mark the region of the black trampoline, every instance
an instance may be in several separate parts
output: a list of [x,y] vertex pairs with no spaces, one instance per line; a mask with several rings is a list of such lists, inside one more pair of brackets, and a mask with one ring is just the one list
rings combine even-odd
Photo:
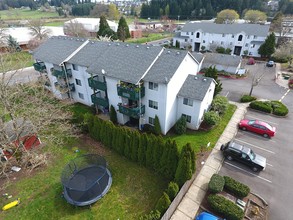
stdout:
[[106,160],[102,157],[98,155],[93,154],[89,154],[78,157],[68,163],[62,172],[61,181],[63,185],[64,191],[64,197],[70,204],[78,206],[84,206],[89,205],[95,202],[101,198],[107,193],[110,188],[112,183],[112,179],[110,171],[107,168],[107,164]]

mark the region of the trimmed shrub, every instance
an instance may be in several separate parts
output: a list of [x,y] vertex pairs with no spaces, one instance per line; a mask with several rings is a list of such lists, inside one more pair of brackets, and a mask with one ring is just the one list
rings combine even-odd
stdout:
[[207,125],[212,126],[217,125],[220,121],[220,117],[218,113],[213,111],[208,111],[210,112],[206,112],[204,115],[204,121]]
[[171,202],[168,195],[164,192],[160,199],[158,200],[156,205],[155,208],[157,210],[161,213],[162,216],[168,208],[170,206]]
[[175,132],[180,135],[184,134],[186,131],[186,118],[182,116],[181,116],[179,120],[176,122],[175,127]]
[[225,181],[224,177],[221,176],[217,174],[213,174],[213,175],[210,180],[208,186],[209,191],[212,193],[218,193],[222,191],[223,191],[224,185],[225,185]]
[[193,170],[193,167],[195,163],[194,155],[194,151],[191,151],[190,153],[190,148],[187,143],[187,145],[183,146],[180,156],[178,164],[175,175],[175,180],[178,185],[181,186],[188,180],[191,179],[195,166]]
[[229,103],[227,98],[226,97],[217,95],[213,100],[211,105],[211,109],[221,115],[225,113],[228,108]]
[[230,177],[226,176],[224,176],[225,183],[224,188],[231,193],[237,197],[242,198],[246,197],[250,192],[250,188],[246,185],[239,182]]
[[112,104],[110,107],[110,120],[115,124],[117,124],[117,114],[115,109]]
[[259,110],[264,112],[271,113],[272,111],[272,107],[270,102],[266,101],[267,102],[259,101],[254,101],[250,103],[249,107],[253,109]]
[[153,210],[155,211],[151,211],[149,214],[145,214],[145,215],[140,217],[139,220],[159,220],[161,215],[161,213],[157,210]]
[[242,220],[244,216],[244,211],[234,203],[231,201],[223,197],[223,196],[211,194],[211,195],[208,196],[208,202],[211,208],[216,212],[222,215],[226,218],[230,220]]
[[243,95],[240,100],[240,102],[245,103],[253,101],[257,100],[255,99],[257,98],[249,95]]
[[175,198],[179,190],[179,188],[178,184],[174,182],[170,182],[168,185],[167,191],[166,192],[168,195],[171,201]]
[[272,113],[279,116],[283,116],[287,115],[289,111],[287,107],[282,103],[278,101],[271,101],[272,108],[272,110],[273,108]]
[[216,50],[217,53],[220,53],[225,54],[225,48],[223,47],[217,47]]

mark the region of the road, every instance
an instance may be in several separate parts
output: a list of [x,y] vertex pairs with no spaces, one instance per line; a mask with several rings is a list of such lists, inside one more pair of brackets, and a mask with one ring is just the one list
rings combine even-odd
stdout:
[[232,79],[220,78],[223,85],[223,90],[220,94],[227,96],[229,100],[238,101],[243,94],[248,94],[251,88],[253,76],[255,75],[255,79],[260,78],[259,84],[253,87],[252,95],[258,98],[273,100],[281,100],[289,109],[288,117],[282,118],[272,116],[252,111],[248,111],[245,117],[252,119],[260,119],[270,123],[277,128],[277,135],[271,139],[266,139],[247,132],[239,131],[236,136],[235,140],[251,148],[257,153],[261,154],[267,158],[267,166],[266,170],[256,174],[249,169],[234,162],[231,163],[225,160],[223,166],[220,171],[220,175],[228,175],[250,186],[251,190],[264,198],[269,203],[269,219],[292,219],[293,213],[292,207],[293,201],[293,197],[291,192],[293,183],[293,175],[291,175],[291,169],[293,166],[292,153],[293,155],[293,140],[290,135],[293,133],[293,92],[285,88],[281,87],[275,83],[275,68],[264,67],[264,63],[259,63],[256,65],[250,66],[246,66],[250,72],[249,76],[245,79],[233,80]]

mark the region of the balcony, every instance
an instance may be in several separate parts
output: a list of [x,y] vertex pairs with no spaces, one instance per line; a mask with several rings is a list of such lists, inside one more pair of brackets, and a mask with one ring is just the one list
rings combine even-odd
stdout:
[[74,83],[69,83],[69,89],[72,93],[73,92],[75,91],[75,87]]
[[97,76],[89,78],[88,77],[88,82],[90,87],[95,90],[99,90],[106,91],[107,88],[106,83],[107,82],[101,81],[97,78],[99,77]]
[[144,97],[145,95],[145,87],[143,86],[139,88],[140,87],[125,86],[117,85],[117,91],[118,95],[128,99],[136,101]]
[[35,70],[40,72],[44,72],[45,69],[46,71],[46,67],[44,63],[42,62],[38,62],[33,64]]
[[118,104],[119,110],[119,112],[130,117],[135,118],[139,118],[141,114],[144,114],[145,112],[145,105],[143,105],[140,107],[132,107],[123,105],[120,103]]
[[109,105],[108,99],[100,97],[100,93],[98,92],[99,93],[95,93],[91,95],[92,104],[93,102],[94,104],[102,106],[106,108],[110,106]]
[[51,72],[52,70],[52,75],[58,78],[65,78],[66,76],[66,72],[67,73],[67,77],[72,77],[72,73],[71,69],[67,69],[65,74],[65,71],[64,70],[60,70],[52,69]]

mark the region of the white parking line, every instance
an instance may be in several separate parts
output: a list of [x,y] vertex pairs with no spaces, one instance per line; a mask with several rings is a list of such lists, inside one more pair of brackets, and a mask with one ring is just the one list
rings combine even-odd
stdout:
[[290,89],[288,89],[284,95],[283,95],[279,101],[280,103],[290,91]]
[[225,96],[226,98],[228,96],[229,92],[229,90]]
[[249,115],[245,115],[248,116],[250,118],[256,119],[262,121],[269,123],[269,124],[278,125],[278,123],[272,122],[265,119],[263,119],[247,114]]
[[265,164],[271,167],[272,167],[274,166],[268,163]]
[[248,171],[237,166],[228,162],[224,161],[224,163],[235,168],[247,173],[256,177],[263,180],[268,182],[271,183],[273,182],[269,180],[253,173],[249,172]]
[[250,145],[251,146],[262,150],[272,154],[275,154],[275,152],[271,151],[261,147],[256,146],[247,142],[237,139],[234,139],[238,142],[241,142],[247,145]]
[[[253,133],[254,132],[244,131],[241,130],[241,132],[247,135],[256,137],[260,137],[261,135]],[[269,138],[262,137],[265,139],[267,139],[267,141],[271,142],[276,143],[276,141]]]

